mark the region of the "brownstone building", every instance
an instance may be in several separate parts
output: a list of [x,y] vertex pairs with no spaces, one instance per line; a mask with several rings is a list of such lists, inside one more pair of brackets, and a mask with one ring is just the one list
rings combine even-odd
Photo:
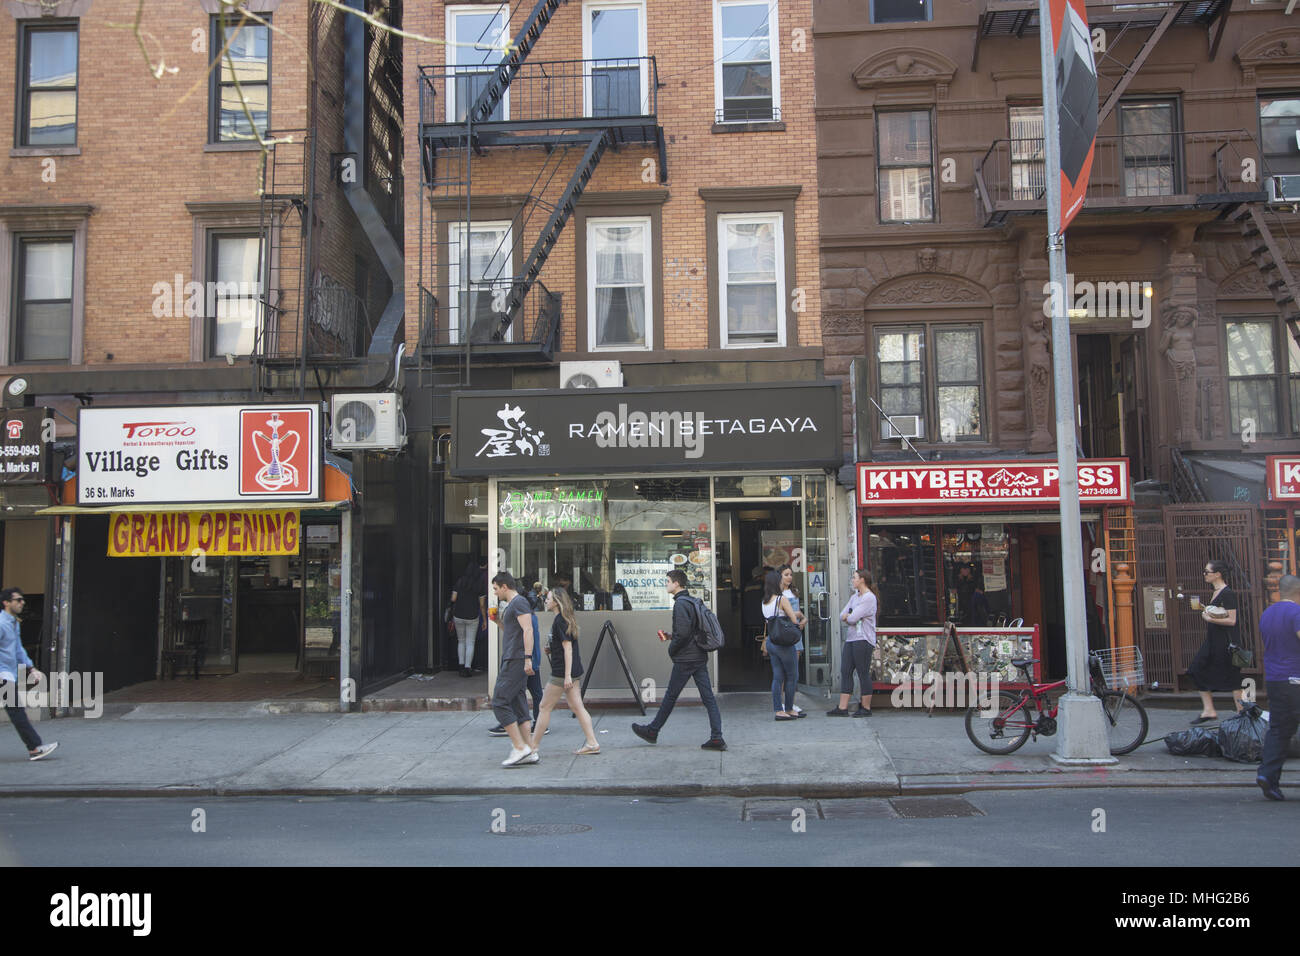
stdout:
[[[1199,590],[1204,560],[1228,560],[1245,636],[1262,609],[1269,576],[1295,564],[1295,517],[1264,509],[1264,458],[1300,449],[1300,346],[1288,321],[1296,315],[1295,173],[1299,172],[1300,26],[1282,2],[1087,3],[1100,84],[1100,123],[1086,203],[1066,235],[1080,459],[1128,459],[1136,507],[1084,507],[1090,638],[1095,646],[1135,638],[1147,657],[1147,682],[1188,687],[1185,671],[1205,628],[1184,595]],[[814,7],[824,343],[827,374],[846,381],[843,433],[859,461],[1032,462],[1055,452],[1050,324],[1045,318],[1047,264],[1037,3],[1026,0],[817,2]],[[1059,579],[1060,543],[1051,508],[926,509],[894,507],[859,496],[858,551],[883,584],[885,625],[993,624],[1000,616],[1042,626],[1048,672],[1064,673]]]

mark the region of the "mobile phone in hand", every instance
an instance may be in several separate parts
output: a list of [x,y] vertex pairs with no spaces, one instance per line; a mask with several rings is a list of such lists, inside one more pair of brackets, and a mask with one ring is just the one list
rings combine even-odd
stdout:
[[660,629],[657,632],[658,636],[661,641],[669,641],[669,636],[664,630]]

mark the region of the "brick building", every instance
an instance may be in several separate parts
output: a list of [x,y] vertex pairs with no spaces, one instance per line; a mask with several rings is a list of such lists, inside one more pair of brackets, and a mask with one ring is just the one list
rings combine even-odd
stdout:
[[[532,587],[567,580],[591,639],[607,619],[625,636],[665,626],[663,573],[674,565],[689,568],[693,587],[718,611],[729,634],[747,634],[724,651],[716,678],[725,689],[759,687],[768,678],[741,595],[755,565],[794,557],[802,594],[828,608],[837,575],[826,573],[839,539],[830,529],[839,492],[826,475],[842,465],[834,388],[822,376],[811,4],[806,0],[543,2],[535,4],[430,4],[406,8],[406,29],[448,41],[445,47],[408,46],[405,63],[408,116],[418,102],[419,122],[407,125],[407,210],[407,274],[408,350],[417,356],[422,397],[410,420],[450,436],[443,499],[443,595],[477,552]],[[819,619],[802,677],[820,687],[832,678],[830,627]],[[724,412],[739,445],[682,432],[681,418]],[[624,640],[637,676],[666,676],[664,656]],[[615,657],[607,653],[591,684],[597,691],[627,694]],[[759,432],[786,403],[806,432]],[[445,639],[439,664],[463,668],[463,643]],[[741,423],[729,401],[755,418]],[[496,665],[478,642],[479,663]],[[546,432],[535,445],[523,429]],[[618,391],[573,391],[578,384]],[[654,423],[676,414],[667,431]]]
[[[1268,179],[1300,171],[1297,24],[1283,3],[1218,0],[1200,3],[1087,4],[1100,81],[1100,123],[1086,203],[1066,235],[1080,459],[1127,459],[1137,507],[1084,507],[1090,636],[1095,645],[1136,640],[1146,655],[1148,681],[1187,688],[1186,670],[1205,628],[1182,593],[1200,589],[1202,561],[1227,560],[1248,640],[1272,579],[1295,560],[1295,514],[1265,509],[1265,456],[1294,454],[1300,445],[1300,346],[1288,321],[1296,315],[1293,179]],[[1054,453],[1050,325],[1043,316],[1048,279],[1037,4],[1020,0],[958,2],[814,2],[825,370],[846,382],[843,431],[859,461],[1034,462]],[[1043,626],[1048,672],[1064,673],[1059,579],[1060,543],[1050,508],[903,507],[859,498],[859,552],[886,591],[881,624],[989,623],[1000,615]]]
[[[88,459],[76,451],[94,436],[77,434],[78,410],[120,406],[203,408],[227,403],[321,402],[337,390],[373,390],[392,378],[393,352],[402,341],[400,48],[356,18],[322,5],[252,0],[245,6],[271,26],[223,13],[219,0],[192,0],[148,8],[134,37],[135,4],[124,0],[15,1],[0,12],[0,65],[14,77],[15,94],[0,106],[13,137],[0,186],[0,354],[7,405],[51,408],[71,482],[5,487],[3,578],[45,601],[29,601],[32,656],[47,669],[104,670],[109,689],[155,678],[201,639],[204,672],[341,673],[365,684],[410,666],[413,652],[395,640],[378,649],[368,635],[412,612],[419,561],[405,575],[392,573],[393,554],[408,540],[397,528],[394,498],[400,467],[379,455],[332,460],[373,503],[366,516],[325,502],[302,506],[304,547],[290,557],[245,550],[240,557],[211,557],[202,569],[179,556],[108,557],[113,516],[130,513],[147,522],[158,515],[126,504],[90,510],[77,504],[75,479],[88,480]],[[359,546],[348,565],[358,597],[344,609],[339,580],[349,531],[361,542],[383,541],[384,564],[368,569]],[[397,5],[372,1],[366,8],[382,19]]]

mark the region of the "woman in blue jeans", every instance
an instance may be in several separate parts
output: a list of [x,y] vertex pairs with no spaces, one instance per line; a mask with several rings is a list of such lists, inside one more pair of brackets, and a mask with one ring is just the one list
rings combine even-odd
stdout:
[[[780,647],[767,638],[765,645],[773,671],[772,696],[776,721],[796,720],[798,716],[794,707],[794,700],[797,687],[798,671],[797,653],[794,646]],[[764,619],[769,620],[783,613],[797,626],[801,625],[800,616],[793,608],[788,598],[783,595],[782,573],[774,570],[766,574],[763,607]]]

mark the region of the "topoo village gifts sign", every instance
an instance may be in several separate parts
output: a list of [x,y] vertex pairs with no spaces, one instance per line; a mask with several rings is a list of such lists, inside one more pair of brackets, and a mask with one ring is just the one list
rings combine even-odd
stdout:
[[459,392],[452,394],[453,448],[451,473],[458,475],[577,474],[637,473],[727,468],[838,468],[842,463],[840,435],[842,407],[839,382],[645,389],[595,389]]
[[78,505],[146,504],[200,504],[266,501],[320,500],[322,493],[323,436],[321,406],[312,404],[81,408],[78,420],[79,459]]

